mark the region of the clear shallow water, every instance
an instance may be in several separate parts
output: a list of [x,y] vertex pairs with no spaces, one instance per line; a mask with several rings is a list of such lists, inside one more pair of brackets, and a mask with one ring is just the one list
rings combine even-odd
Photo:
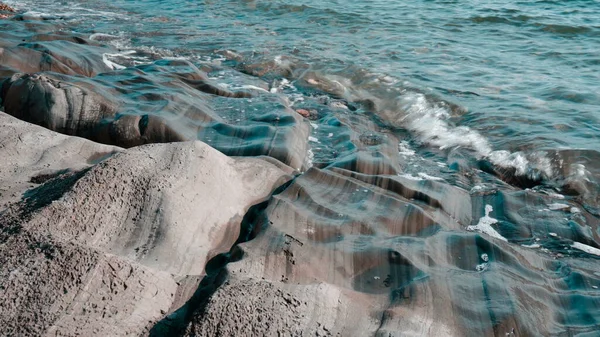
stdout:
[[211,56],[215,50],[231,50],[250,58],[272,59],[281,55],[294,57],[325,73],[337,73],[351,78],[358,69],[391,77],[405,88],[414,88],[460,105],[468,112],[451,118],[452,123],[472,128],[485,136],[493,148],[502,150],[574,148],[597,149],[600,127],[598,83],[600,79],[600,18],[597,14],[600,7],[595,1],[475,1],[466,3],[455,1],[350,1],[116,1],[109,5],[93,1],[73,4],[38,1],[12,3],[37,10],[64,14],[80,23],[78,30],[114,34],[124,37],[126,46],[153,47],[167,54],[202,57]]
[[[600,132],[599,56],[600,38],[600,5],[593,1],[554,2],[484,1],[326,1],[117,1],[108,4],[103,2],[5,1],[32,16],[47,17],[62,23],[63,30],[83,33],[118,48],[117,52],[104,55],[105,62],[116,69],[151,63],[161,59],[185,58],[198,65],[223,65],[222,70],[208,74],[224,88],[237,89],[249,88],[247,83],[232,83],[230,69],[238,69],[268,83],[270,92],[286,96],[293,108],[312,109],[319,114],[311,123],[309,165],[328,166],[364,145],[368,152],[380,151],[379,144],[397,141],[399,162],[409,180],[437,177],[466,190],[485,189],[485,182],[504,189],[502,182],[482,178],[479,185],[455,173],[464,169],[507,170],[503,180],[520,188],[532,187],[543,181],[548,193],[563,192],[560,187],[573,181],[587,183],[583,204],[598,214],[598,166],[594,165]],[[249,110],[264,109],[265,105],[215,100],[217,113],[234,124]],[[522,181],[520,176],[535,182]],[[210,134],[204,140],[211,143]]]

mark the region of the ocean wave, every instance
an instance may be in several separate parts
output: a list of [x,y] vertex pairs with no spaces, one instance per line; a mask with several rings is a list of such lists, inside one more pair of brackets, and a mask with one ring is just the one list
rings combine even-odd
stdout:
[[546,17],[522,15],[502,16],[498,15],[476,16],[467,19],[470,21],[477,24],[505,24],[520,27],[525,27],[534,28],[541,31],[558,35],[568,36],[573,35],[583,35],[592,33],[597,35],[600,28],[595,26],[571,25],[567,25],[541,22]]

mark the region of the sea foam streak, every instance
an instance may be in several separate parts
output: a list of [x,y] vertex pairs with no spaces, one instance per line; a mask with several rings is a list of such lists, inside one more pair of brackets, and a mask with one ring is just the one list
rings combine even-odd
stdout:
[[477,225],[473,226],[473,225],[467,227],[467,230],[472,231],[477,231],[486,234],[490,236],[507,242],[508,240],[496,231],[491,225],[498,223],[498,220],[490,217],[489,214],[493,211],[493,207],[490,205],[485,205],[485,216],[480,219]]

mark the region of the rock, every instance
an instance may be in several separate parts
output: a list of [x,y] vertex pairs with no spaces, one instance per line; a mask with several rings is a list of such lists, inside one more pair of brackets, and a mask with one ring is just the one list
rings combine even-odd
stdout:
[[248,278],[238,275],[233,275],[229,282],[221,286],[210,298],[202,313],[194,318],[183,335],[190,336],[239,336],[260,335],[327,336],[352,335],[358,331],[375,331],[377,322],[370,317],[365,309],[369,305],[364,295],[323,283],[308,285],[287,285],[282,283]]
[[57,68],[53,70],[64,74],[52,73],[33,74],[15,73],[5,80],[0,91],[0,95],[6,112],[23,120],[66,134],[79,136],[98,142],[127,148],[143,144],[173,142],[197,139],[204,141],[227,155],[238,156],[250,156],[267,155],[295,168],[302,169],[307,151],[306,142],[308,127],[283,98],[264,92],[249,93],[242,91],[231,91],[223,88],[208,78],[206,74],[189,62],[180,60],[163,60],[155,63],[102,74],[91,78],[72,75],[72,68]]
[[125,150],[55,133],[0,113],[2,154],[0,190],[14,190],[20,199],[2,197],[0,229],[0,323],[5,333],[12,335],[72,334],[95,335],[140,335],[168,313],[180,307],[193,293],[204,273],[204,263],[217,254],[228,251],[238,237],[242,218],[249,207],[269,196],[273,189],[288,180],[291,169],[270,159],[252,158],[230,158],[200,142],[188,142],[149,145]]
[[13,12],[13,13],[17,11],[16,10],[8,5],[1,2],[0,3],[0,11]]
[[[289,334],[293,335],[458,336],[468,335],[495,336],[513,332],[517,335],[550,335],[568,328],[567,322],[578,314],[563,311],[556,303],[566,296],[586,297],[586,311],[594,307],[595,295],[589,295],[585,286],[573,291],[577,294],[565,295],[563,285],[551,285],[546,281],[556,273],[552,266],[556,264],[552,256],[541,255],[534,251],[480,234],[465,233],[461,224],[478,221],[472,210],[481,207],[481,199],[473,198],[465,191],[438,181],[425,180],[419,181],[392,174],[384,174],[365,164],[347,168],[311,169],[297,178],[282,192],[272,197],[254,223],[254,236],[231,251],[236,258],[224,267],[225,282],[215,284],[216,289],[194,314],[185,331],[187,336],[253,334],[266,335]],[[577,259],[577,277],[593,282],[598,261]],[[583,332],[592,333],[596,328],[593,323],[581,327]],[[486,266],[475,272],[484,256]],[[370,160],[363,155],[357,161]],[[552,324],[543,325],[549,318]],[[545,295],[532,297],[537,292]]]
[[95,45],[84,38],[73,35],[71,37],[58,34],[39,34],[32,37],[33,41],[24,43],[6,48],[0,51],[0,64],[5,67],[13,69],[14,72],[33,73],[45,71],[50,71],[62,74],[75,75],[82,75],[88,77],[92,77],[104,72],[113,70],[103,62],[102,54],[111,52],[111,49]]
[[99,144],[79,138],[66,136],[55,132],[51,132],[41,127],[21,121],[0,111],[0,150],[0,157],[5,159],[0,163],[0,214],[10,204],[19,200],[23,192],[34,186],[31,182],[40,183],[69,172],[78,172],[86,169],[103,159],[123,150],[117,147]]
[[174,130],[160,117],[148,115],[139,116],[131,115],[117,115],[118,107],[115,103],[96,93],[84,87],[60,81],[60,77],[53,77],[37,74],[15,74],[2,85],[2,97],[6,112],[18,118],[64,134],[80,136],[107,144],[129,147],[143,144],[182,141],[188,139]]
[[310,117],[310,112],[308,110],[304,109],[296,109],[296,112],[300,114],[301,115],[306,118]]

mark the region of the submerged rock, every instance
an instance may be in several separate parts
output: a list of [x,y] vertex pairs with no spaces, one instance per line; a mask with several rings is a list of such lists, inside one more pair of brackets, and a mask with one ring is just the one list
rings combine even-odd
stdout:
[[[82,68],[76,71],[74,66],[66,67],[61,63],[49,63],[51,72],[29,74],[23,73],[14,73],[1,84],[0,96],[6,112],[21,119],[65,134],[78,136],[106,144],[128,147],[151,143],[162,143],[197,139],[205,141],[227,155],[244,156],[268,155],[298,169],[302,168],[306,154],[306,143],[308,127],[281,97],[264,92],[231,91],[220,86],[187,60],[164,60],[152,64],[103,73],[90,78],[78,76]],[[86,75],[92,76],[96,67],[90,66]],[[83,48],[88,45],[75,44]],[[231,108],[239,105],[237,111]]]
[[6,81],[2,87],[2,98],[6,112],[20,119],[69,135],[74,135],[109,144],[127,147],[150,143],[160,143],[186,140],[186,138],[171,128],[160,117],[154,116],[117,115],[118,107],[115,103],[98,94],[83,87],[63,82],[56,78],[44,75],[38,75],[16,74]]
[[74,75],[80,75],[91,77],[103,72],[112,70],[103,61],[102,55],[110,50],[110,49],[97,46],[87,42],[87,40],[76,35],[68,36],[61,34],[43,34],[33,36],[33,41],[6,48],[0,51],[0,65],[11,69],[15,72],[33,73],[45,71],[50,71],[63,74]]

